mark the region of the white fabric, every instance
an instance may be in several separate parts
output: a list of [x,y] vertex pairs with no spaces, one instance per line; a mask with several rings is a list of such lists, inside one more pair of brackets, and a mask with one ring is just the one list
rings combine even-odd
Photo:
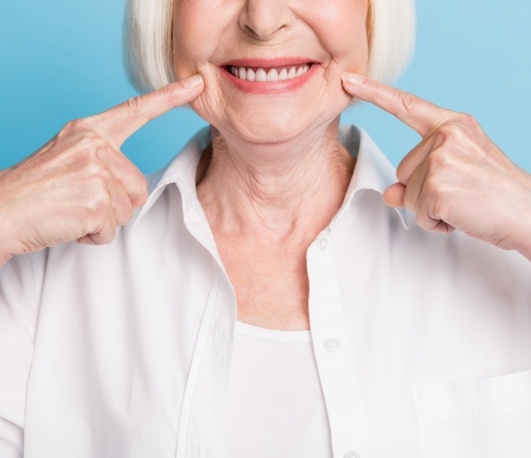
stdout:
[[[200,152],[209,141],[208,131],[201,131],[163,173],[153,177],[150,198],[133,223],[118,231],[115,242],[97,248],[70,243],[32,255],[13,258],[0,272],[0,417],[24,430],[25,458],[146,457],[217,458],[214,439],[219,430],[230,381],[236,311],[235,298],[195,191],[195,175]],[[308,250],[309,308],[314,355],[328,415],[333,456],[337,458],[434,458],[442,456],[456,458],[531,457],[531,411],[529,403],[531,384],[531,265],[517,253],[505,252],[457,233],[448,236],[428,233],[415,226],[414,219],[382,205],[382,190],[395,180],[394,171],[369,137],[352,126],[342,129],[342,141],[354,155],[359,150],[356,168],[342,208]],[[401,222],[409,219],[408,231]]]
[[314,356],[310,331],[284,331],[264,329],[237,321],[235,327],[231,373],[229,380],[227,398],[219,432],[213,439],[216,458],[266,458],[279,457],[332,458],[332,453],[327,415]]

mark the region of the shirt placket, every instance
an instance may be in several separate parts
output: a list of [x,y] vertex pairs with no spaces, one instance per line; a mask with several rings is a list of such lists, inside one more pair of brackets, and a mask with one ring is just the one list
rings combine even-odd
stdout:
[[333,243],[333,230],[327,227],[310,247],[307,254],[307,265],[310,285],[309,304],[310,319],[314,352],[329,421],[333,454],[333,458],[366,458],[370,457],[366,412],[363,401],[361,382],[355,356],[347,330],[336,272],[336,266]]
[[176,458],[203,458],[216,456],[216,451],[212,449],[212,435],[222,416],[229,380],[233,344],[234,324],[236,317],[236,309],[235,296],[216,249],[214,240],[203,212],[198,202],[185,212],[185,224],[192,235],[208,250],[212,257],[210,273],[212,280],[212,286],[200,326],[183,400],[177,442]]

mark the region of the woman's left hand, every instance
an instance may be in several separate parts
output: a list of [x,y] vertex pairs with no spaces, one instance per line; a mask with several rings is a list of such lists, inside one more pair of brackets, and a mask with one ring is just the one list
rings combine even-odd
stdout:
[[474,118],[469,115],[444,109],[415,96],[357,74],[347,73],[343,74],[343,88],[354,97],[372,103],[390,113],[419,133],[423,139],[401,162],[397,169],[398,182],[388,188],[384,194],[384,202],[391,207],[405,207],[415,212],[418,225],[427,230],[450,232],[457,228],[473,237],[506,249],[515,249],[531,260],[531,175],[518,167],[488,138]]

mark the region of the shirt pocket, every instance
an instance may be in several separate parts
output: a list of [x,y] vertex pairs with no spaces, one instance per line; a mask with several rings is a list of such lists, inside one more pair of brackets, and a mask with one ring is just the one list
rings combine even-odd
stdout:
[[531,369],[522,372],[490,378],[441,383],[413,387],[413,394],[422,458],[531,458]]

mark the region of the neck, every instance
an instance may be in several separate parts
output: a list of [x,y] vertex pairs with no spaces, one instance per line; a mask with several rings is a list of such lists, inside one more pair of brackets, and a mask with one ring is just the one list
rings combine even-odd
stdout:
[[327,226],[342,204],[354,167],[354,160],[339,143],[339,117],[321,131],[317,131],[308,136],[283,143],[253,144],[235,139],[212,128],[212,144],[210,150],[204,154],[198,172],[198,195],[213,230],[226,235],[249,236],[264,241],[282,241],[287,239],[310,243],[321,230]]

